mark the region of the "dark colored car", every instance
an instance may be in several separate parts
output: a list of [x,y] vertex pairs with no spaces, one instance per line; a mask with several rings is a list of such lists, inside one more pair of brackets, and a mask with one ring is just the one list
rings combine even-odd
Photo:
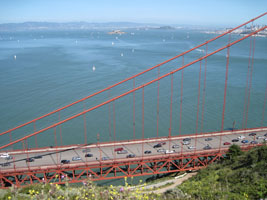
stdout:
[[250,142],[247,140],[243,140],[240,142],[245,143],[243,144]]
[[85,157],[93,157],[93,154],[85,154]]
[[267,137],[267,133],[265,134],[263,135]]
[[155,145],[154,144],[153,148],[157,148],[162,147],[162,144],[159,143]]
[[34,162],[34,159],[32,158],[28,158],[27,157],[26,162]]
[[258,142],[256,141],[252,141],[249,143],[254,144],[258,144]]
[[91,152],[91,149],[89,148],[85,148],[87,149],[83,149],[82,152],[84,153]]
[[205,138],[205,141],[211,141],[213,139],[211,138]]
[[40,155],[38,155],[32,158],[36,159],[41,159],[43,157]]
[[125,157],[127,158],[133,158],[137,156],[134,154],[130,154]]
[[202,149],[207,150],[211,149],[211,146],[207,145]]
[[151,151],[149,150],[147,150],[143,153],[147,154],[151,154]]
[[124,148],[121,147],[117,148],[114,150],[115,152],[118,151],[122,151],[123,149]]
[[184,138],[183,141],[191,141],[191,138]]
[[61,160],[62,165],[63,164],[67,164],[70,163],[70,160]]
[[9,163],[3,163],[1,164],[0,165],[0,166],[5,167],[12,165]]
[[250,133],[249,136],[255,136],[257,134],[255,133]]
[[232,142],[238,142],[240,140],[238,139],[233,139]]
[[229,142],[224,142],[223,145],[231,145],[231,143]]

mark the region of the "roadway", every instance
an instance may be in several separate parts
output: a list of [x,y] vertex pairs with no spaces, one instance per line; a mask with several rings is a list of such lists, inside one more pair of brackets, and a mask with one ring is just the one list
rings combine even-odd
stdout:
[[[72,164],[87,165],[98,162],[108,162],[103,160],[105,156],[109,160],[127,160],[133,158],[125,158],[130,154],[134,154],[136,158],[144,156],[154,156],[166,155],[166,150],[172,150],[174,151],[168,155],[184,154],[202,151],[210,151],[203,148],[208,145],[212,148],[209,150],[215,150],[220,148],[227,148],[231,145],[225,145],[225,142],[234,143],[241,146],[255,145],[257,144],[251,144],[251,141],[255,141],[260,144],[264,142],[266,136],[264,136],[267,132],[267,128],[255,128],[257,129],[228,131],[221,133],[209,133],[198,135],[190,135],[174,136],[170,138],[156,138],[141,140],[123,141],[119,142],[107,143],[91,144],[86,146],[84,145],[79,145],[64,147],[39,149],[24,151],[18,151],[0,152],[3,153],[7,153],[14,158],[8,160],[5,158],[0,158],[0,173],[7,171],[11,171],[28,168],[27,169],[54,166],[70,165]],[[242,135],[246,138],[243,138],[249,142],[245,144],[240,141],[236,142],[232,142],[232,140],[237,138]],[[128,152],[124,154],[119,154],[114,150],[117,148],[122,148]],[[32,162],[26,162],[26,158],[33,158],[36,156],[42,156],[42,158],[36,159]],[[92,157],[85,157],[84,149],[91,149],[88,153],[92,154]],[[190,145],[183,144],[184,138],[190,138]],[[62,164],[61,160],[69,160],[71,164]],[[72,161],[72,157],[79,157],[82,159],[77,161]],[[162,143],[162,147],[154,148],[155,144]],[[257,134],[253,136],[249,136],[252,132]],[[145,151],[152,151],[148,154],[144,154]],[[162,153],[157,151],[162,148]],[[177,145],[177,148],[173,148],[173,145]],[[207,138],[211,138],[208,142]]]

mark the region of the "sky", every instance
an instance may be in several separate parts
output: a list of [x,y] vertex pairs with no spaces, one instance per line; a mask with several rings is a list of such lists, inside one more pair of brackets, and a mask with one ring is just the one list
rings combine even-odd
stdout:
[[[209,25],[236,25],[255,17],[267,11],[267,0],[0,0],[0,23],[15,23],[31,21],[52,22],[73,22],[77,21],[94,22],[132,22],[151,23],[174,24]],[[260,21],[261,24],[267,24],[267,15],[265,19]]]

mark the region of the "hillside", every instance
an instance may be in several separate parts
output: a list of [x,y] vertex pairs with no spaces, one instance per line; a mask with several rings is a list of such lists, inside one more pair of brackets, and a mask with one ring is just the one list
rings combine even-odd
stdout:
[[244,153],[240,151],[239,146],[233,145],[230,150],[225,159],[219,163],[211,165],[205,169],[201,170],[198,174],[182,184],[179,188],[185,193],[189,194],[192,199],[262,199],[267,198],[267,146],[263,146],[252,149],[249,151]]

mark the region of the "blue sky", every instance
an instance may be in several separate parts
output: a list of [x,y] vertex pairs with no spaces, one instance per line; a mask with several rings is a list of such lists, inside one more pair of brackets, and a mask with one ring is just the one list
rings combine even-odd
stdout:
[[[67,22],[72,21],[102,22],[121,21],[153,23],[176,24],[211,25],[236,25],[255,17],[267,11],[267,0],[0,0],[0,23],[22,22],[29,21]],[[267,24],[267,17],[260,22]]]

